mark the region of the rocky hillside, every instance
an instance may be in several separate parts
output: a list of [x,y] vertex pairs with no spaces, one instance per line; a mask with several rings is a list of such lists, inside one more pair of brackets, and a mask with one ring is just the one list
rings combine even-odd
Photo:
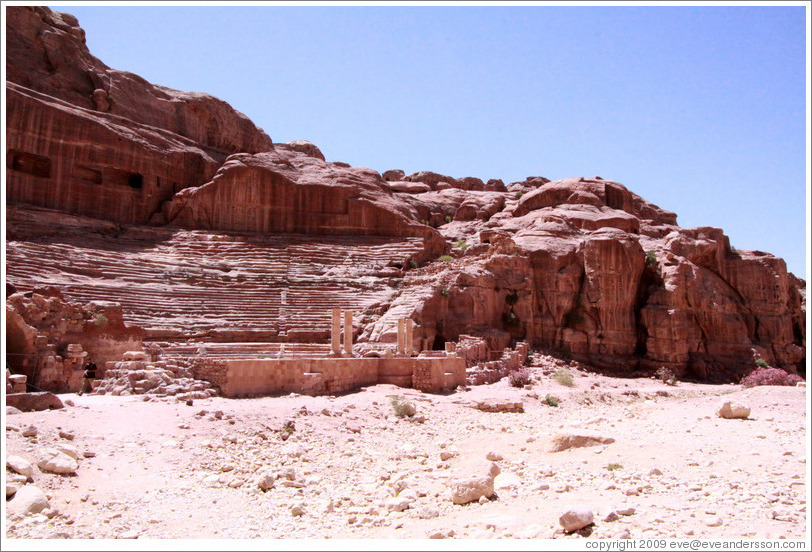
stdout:
[[[733,250],[721,228],[680,228],[675,214],[657,207],[610,179],[575,177],[553,182],[538,176],[514,183],[425,172],[377,171],[326,160],[317,147],[307,142],[275,144],[246,117],[215,97],[176,91],[148,83],[136,75],[110,69],[89,53],[76,18],[41,7],[8,7],[7,12],[7,202],[16,212],[8,227],[8,279],[16,291],[31,292],[46,285],[62,291],[66,300],[86,300],[112,282],[125,296],[134,270],[139,283],[174,290],[169,272],[192,284],[204,275],[229,285],[238,272],[197,269],[176,256],[171,264],[122,262],[122,270],[81,273],[83,294],[71,295],[77,275],[62,258],[66,236],[92,232],[99,251],[124,257],[168,243],[167,234],[193,232],[196,240],[212,244],[211,259],[228,250],[242,260],[247,236],[300,236],[353,239],[365,247],[378,247],[368,240],[386,237],[390,260],[348,267],[340,260],[298,259],[319,268],[320,293],[330,305],[330,277],[349,276],[357,285],[362,325],[356,329],[359,342],[391,342],[398,317],[409,316],[416,321],[416,338],[425,349],[439,348],[465,334],[483,337],[494,352],[517,341],[598,367],[630,375],[667,366],[679,377],[708,381],[735,381],[753,369],[755,357],[791,372],[805,372],[805,282],[788,273],[784,261],[766,252]],[[147,328],[162,315],[152,306],[134,303],[123,311]],[[244,259],[243,280],[262,290],[265,267]],[[266,269],[283,298],[291,276],[283,267]],[[203,316],[208,298],[181,309],[190,318]],[[236,312],[253,304],[250,294],[228,307]],[[301,336],[321,336],[322,328],[302,328]],[[46,231],[31,220],[59,220]],[[160,307],[171,310],[172,293],[163,294]],[[33,252],[39,257],[36,271],[25,267]],[[261,338],[271,341],[288,339],[286,331]]]

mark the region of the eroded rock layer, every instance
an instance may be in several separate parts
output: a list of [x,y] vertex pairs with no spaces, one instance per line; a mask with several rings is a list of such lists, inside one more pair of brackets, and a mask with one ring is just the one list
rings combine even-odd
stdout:
[[[709,381],[735,381],[753,368],[754,357],[793,372],[805,369],[805,282],[788,273],[784,261],[764,252],[734,250],[720,228],[679,228],[676,215],[651,204],[613,180],[574,177],[553,182],[537,176],[505,185],[501,180],[448,176],[433,172],[376,171],[327,160],[317,146],[304,141],[276,145],[245,117],[217,98],[156,87],[133,74],[110,69],[89,53],[76,18],[40,7],[8,7],[7,12],[7,272],[10,286],[30,302],[45,289],[69,302],[111,301],[144,340],[176,352],[218,344],[225,350],[259,353],[254,344],[263,343],[275,350],[321,348],[328,342],[330,308],[352,309],[356,314],[353,332],[366,351],[397,341],[397,321],[405,316],[415,321],[415,342],[420,349],[443,349],[446,342],[476,337],[494,355],[519,341],[599,367],[630,374],[666,366],[679,376]],[[22,337],[18,348],[28,350],[39,331],[18,312],[24,301],[18,296],[6,306]],[[70,339],[82,344],[81,330]]]

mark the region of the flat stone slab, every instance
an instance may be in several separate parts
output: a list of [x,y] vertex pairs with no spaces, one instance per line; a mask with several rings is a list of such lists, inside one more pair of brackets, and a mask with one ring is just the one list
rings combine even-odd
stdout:
[[33,411],[39,411],[51,409],[60,409],[64,408],[64,404],[55,394],[48,392],[37,392],[33,393],[12,393],[6,395],[6,405],[14,407],[24,412]]

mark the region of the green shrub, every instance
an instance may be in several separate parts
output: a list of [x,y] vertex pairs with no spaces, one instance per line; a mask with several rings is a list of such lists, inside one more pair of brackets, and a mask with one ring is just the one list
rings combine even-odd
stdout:
[[446,297],[447,297],[450,295],[450,291],[449,289],[444,287],[445,288],[441,288],[439,292],[441,296]]
[[765,359],[759,357],[754,360],[754,362],[757,367],[764,368],[769,368],[769,366],[768,362],[764,360]]
[[621,464],[617,463],[611,463],[605,466],[605,467],[608,471],[612,471],[624,468]]
[[395,416],[399,418],[410,417],[414,416],[416,413],[416,409],[413,403],[412,403],[401,396],[398,395],[391,397],[390,402]]
[[573,376],[567,368],[562,367],[556,370],[553,375],[553,379],[560,384],[565,386],[570,387],[574,386]]
[[445,221],[446,223],[450,223],[452,221],[452,217],[450,215],[446,215],[445,217]]
[[547,394],[545,397],[545,401],[548,406],[557,407],[559,404],[559,399],[554,396]]
[[646,258],[645,263],[646,267],[653,267],[656,263],[657,261],[655,252],[652,250],[650,250],[646,252]]
[[449,262],[453,260],[453,259],[454,258],[449,255],[442,255],[444,256],[440,256],[438,260],[445,262]]
[[409,266],[411,269],[415,269],[418,267],[417,263],[414,259],[410,259],[412,260],[409,260]]
[[520,199],[522,197],[523,193],[522,191],[517,191],[515,194],[515,199]]
[[95,314],[93,320],[94,325],[98,328],[103,328],[107,326],[108,322],[108,321],[107,317],[103,314]]
[[457,247],[464,251],[469,247],[469,245],[465,240],[461,239],[456,242],[455,243],[455,247]]

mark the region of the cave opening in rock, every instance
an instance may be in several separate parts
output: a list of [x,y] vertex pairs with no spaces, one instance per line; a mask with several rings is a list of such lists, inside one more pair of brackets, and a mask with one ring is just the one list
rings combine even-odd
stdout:
[[143,185],[143,176],[139,173],[131,173],[128,178],[128,183],[131,188],[136,189],[142,189]]

